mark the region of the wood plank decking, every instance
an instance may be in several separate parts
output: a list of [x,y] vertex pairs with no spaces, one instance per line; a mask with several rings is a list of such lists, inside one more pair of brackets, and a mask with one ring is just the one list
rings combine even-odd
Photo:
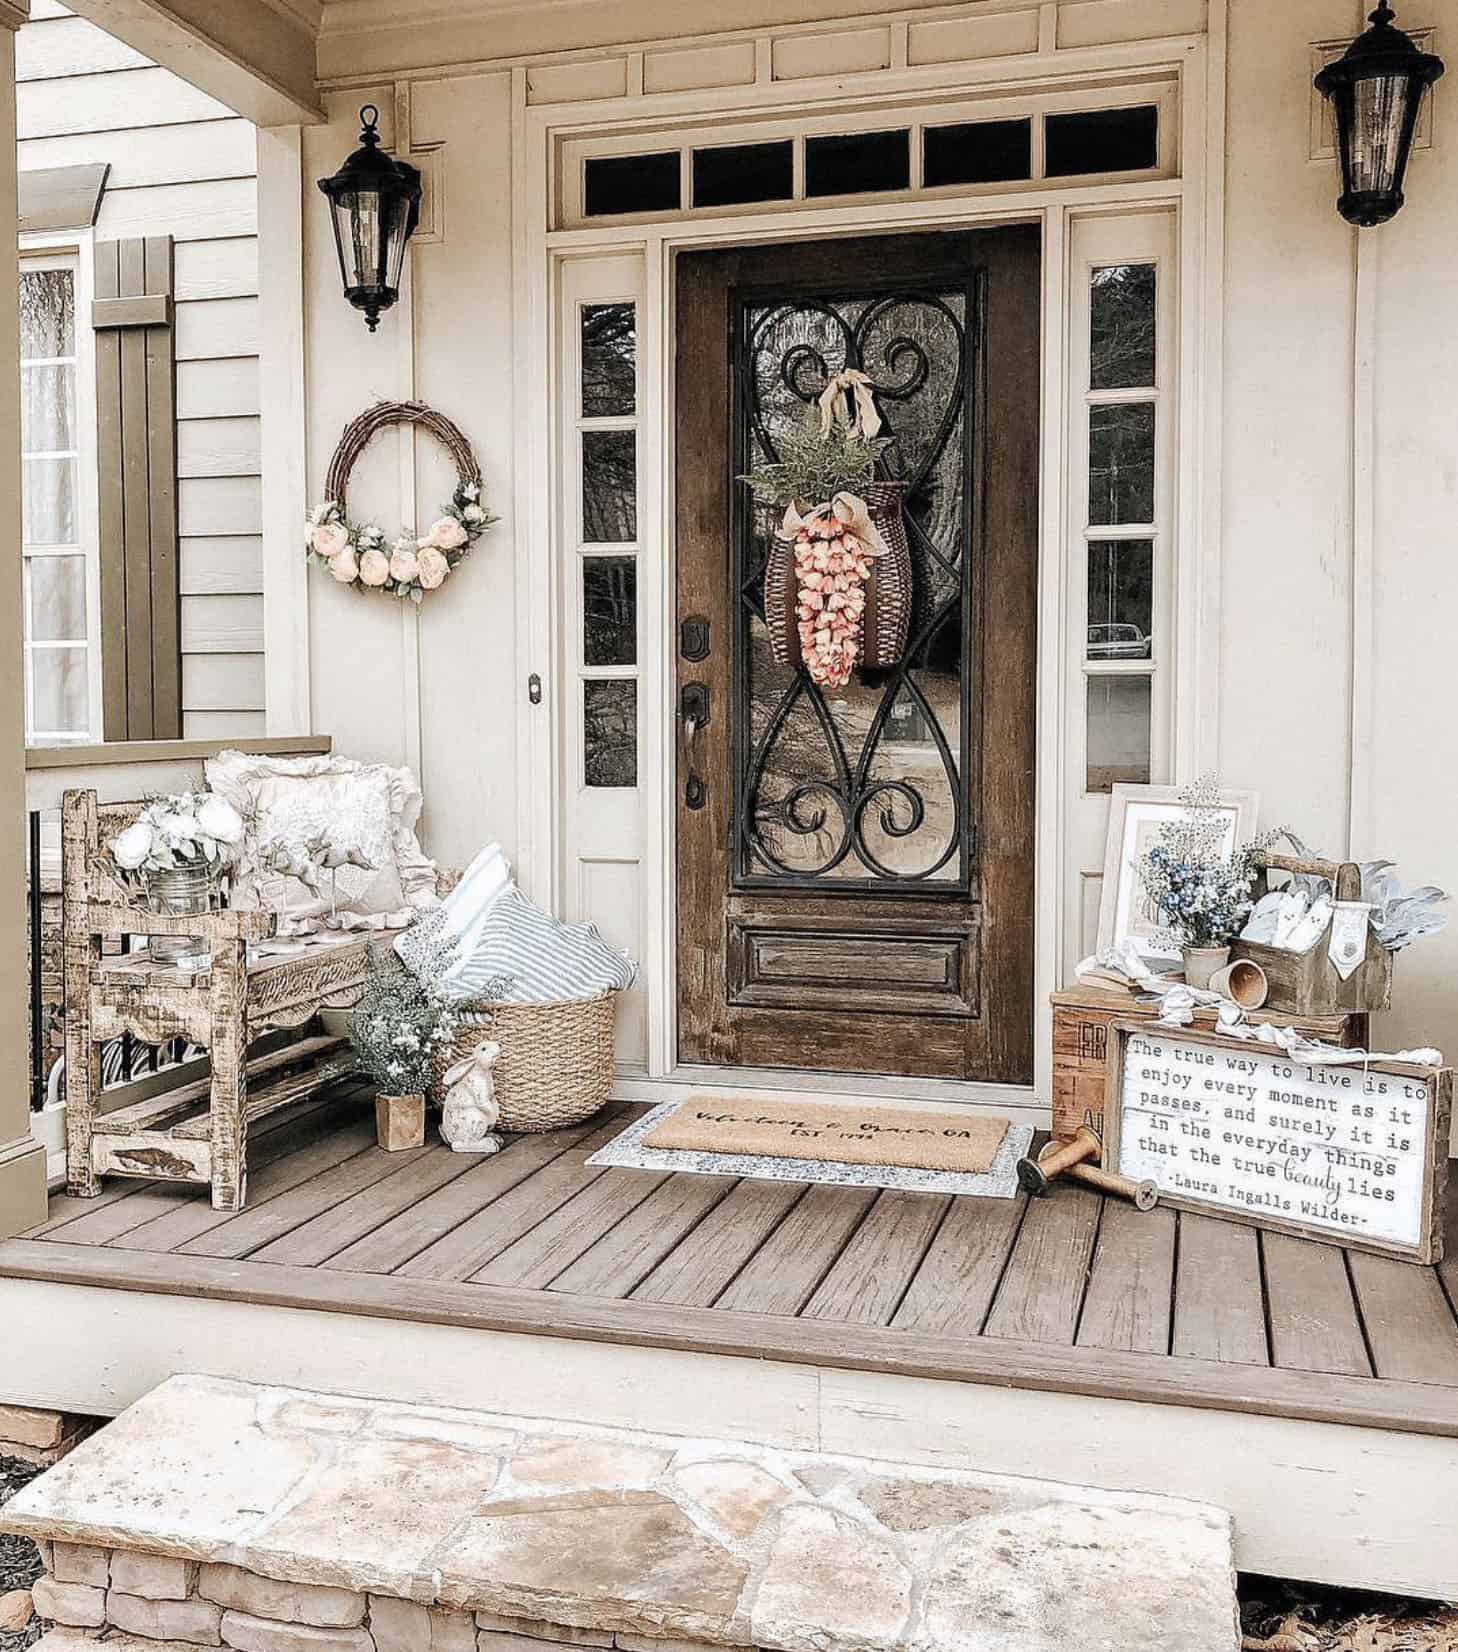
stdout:
[[250,1144],[249,1206],[237,1215],[211,1211],[204,1189],[114,1180],[93,1200],[54,1198],[46,1224],[0,1247],[0,1276],[243,1301],[1184,1405],[1458,1438],[1458,1201],[1444,1265],[1427,1269],[1161,1209],[1146,1216],[1071,1184],[1040,1200],[997,1201],[591,1168],[586,1159],[627,1122],[622,1109],[580,1128],[516,1140],[490,1159],[452,1154],[438,1144],[390,1156],[376,1149],[367,1093],[350,1083],[262,1124]]

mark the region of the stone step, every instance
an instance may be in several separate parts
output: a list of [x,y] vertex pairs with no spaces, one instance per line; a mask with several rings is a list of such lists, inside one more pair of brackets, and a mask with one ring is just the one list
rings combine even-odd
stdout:
[[702,1652],[706,1646],[832,1652],[1235,1652],[1237,1639],[1231,1523],[1223,1511],[1188,1502],[914,1465],[308,1393],[186,1375],[165,1382],[0,1509],[0,1528],[40,1540],[50,1574],[36,1586],[37,1611],[60,1625],[42,1644],[47,1652],[88,1652],[103,1637],[109,1652],[160,1652],[158,1641],[244,1652],[542,1652],[542,1642],[645,1652]]

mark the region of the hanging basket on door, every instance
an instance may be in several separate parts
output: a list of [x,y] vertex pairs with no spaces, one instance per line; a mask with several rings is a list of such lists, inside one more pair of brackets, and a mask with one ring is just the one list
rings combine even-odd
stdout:
[[[852,368],[832,377],[808,416],[805,429],[781,440],[781,457],[745,478],[761,501],[789,503],[767,558],[764,579],[765,618],[774,659],[805,671],[819,687],[843,687],[856,669],[883,670],[897,664],[905,649],[912,603],[911,559],[903,518],[904,483],[875,479],[876,462],[890,441],[878,435],[881,425],[867,376]],[[807,497],[824,501],[806,506]]]
[[[347,424],[331,459],[326,480],[326,499],[306,518],[305,550],[341,584],[420,602],[425,592],[439,588],[495,519],[481,503],[481,470],[469,442],[457,425],[445,416],[419,401],[380,401]],[[391,542],[375,524],[352,524],[347,517],[346,491],[354,465],[379,430],[398,425],[412,425],[441,442],[456,466],[457,484],[450,503],[422,535],[406,529]]]

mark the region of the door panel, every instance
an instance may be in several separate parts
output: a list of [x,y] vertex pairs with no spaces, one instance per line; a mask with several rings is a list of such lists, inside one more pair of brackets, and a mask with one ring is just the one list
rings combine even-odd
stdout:
[[[1035,645],[1039,246],[1034,228],[835,241],[685,255],[678,261],[679,1030],[680,1060],[1025,1081],[1031,1076],[1033,678]],[[912,618],[904,660],[892,671],[858,672],[844,690],[819,690],[804,673],[774,662],[763,615],[763,567],[777,517],[734,481],[806,415],[831,374],[849,365],[869,373],[892,446],[881,463],[888,478],[904,481],[913,570]]]

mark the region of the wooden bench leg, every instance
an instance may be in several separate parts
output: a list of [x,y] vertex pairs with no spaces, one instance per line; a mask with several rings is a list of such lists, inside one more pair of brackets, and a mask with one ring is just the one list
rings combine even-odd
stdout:
[[87,1198],[96,1196],[101,1189],[94,1166],[92,1146],[94,1122],[102,1080],[101,1046],[91,1040],[84,1026],[74,1038],[68,1025],[66,1033],[65,1096],[67,1152],[67,1192],[73,1196]]
[[92,972],[101,955],[100,939],[90,933],[87,917],[86,861],[96,836],[94,793],[67,792],[63,814],[63,920],[65,1084],[68,1192],[77,1197],[94,1197],[100,1190],[93,1162],[92,1135],[102,1084],[101,1046],[92,1039]]
[[246,1050],[246,942],[220,940],[213,945],[210,996],[211,1042],[211,1207],[221,1211],[242,1210],[246,1197],[246,1113],[247,1091]]

